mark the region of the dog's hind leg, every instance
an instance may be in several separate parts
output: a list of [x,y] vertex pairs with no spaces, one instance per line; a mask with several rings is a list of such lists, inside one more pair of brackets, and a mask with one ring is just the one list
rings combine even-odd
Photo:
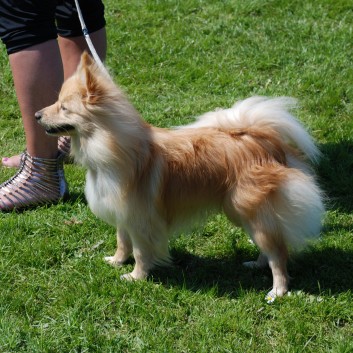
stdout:
[[132,243],[130,238],[129,235],[125,229],[119,229],[117,232],[117,249],[114,255],[115,256],[109,256],[104,258],[107,262],[113,266],[117,267],[123,265],[127,260],[132,253]]
[[272,303],[276,297],[280,297],[287,293],[288,291],[289,277],[287,271],[287,265],[288,253],[286,248],[281,250],[277,253],[275,252],[269,255],[269,265],[272,271],[273,281],[273,287],[271,291],[267,293],[265,298],[268,303]]
[[259,248],[261,252],[258,261],[255,262],[257,267],[262,266],[266,263],[265,259],[267,260],[272,272],[273,280],[273,288],[266,296],[267,302],[272,302],[277,297],[282,296],[288,292],[289,277],[287,271],[288,250],[283,238],[278,232],[272,229],[266,229],[263,224],[258,221],[252,224],[252,237],[255,243]]
[[[255,243],[266,257],[273,274],[273,289],[267,294],[267,301],[272,302],[276,296],[283,296],[288,290],[289,278],[287,272],[288,249],[295,250],[305,245],[307,241],[314,239],[320,235],[321,221],[324,210],[321,193],[313,178],[298,170],[270,164],[248,170],[250,171],[239,177],[236,190],[228,195],[225,210],[229,218],[242,226],[250,235]],[[264,264],[262,254],[259,260],[255,262],[255,266]],[[252,262],[250,266],[254,267]]]
[[257,261],[244,262],[244,266],[251,268],[262,268],[269,265],[271,269],[273,277],[273,289],[267,294],[266,299],[269,302],[277,296],[283,296],[288,290],[288,284],[289,278],[287,272],[287,268],[288,250],[278,225],[276,217],[270,204],[262,206],[255,210],[248,213],[244,210],[238,211],[234,201],[232,201],[230,196],[224,206],[224,210],[228,218],[236,225],[241,224],[245,231],[249,234],[251,238],[261,251]]
[[[225,199],[225,201],[223,205],[223,209],[226,215],[231,222],[236,226],[242,226],[254,241],[251,231],[247,225],[243,222],[239,212],[236,207],[232,197],[233,193],[230,193]],[[243,266],[253,269],[257,269],[264,268],[268,266],[268,259],[265,254],[261,252],[258,257],[256,261],[251,261],[243,262]]]

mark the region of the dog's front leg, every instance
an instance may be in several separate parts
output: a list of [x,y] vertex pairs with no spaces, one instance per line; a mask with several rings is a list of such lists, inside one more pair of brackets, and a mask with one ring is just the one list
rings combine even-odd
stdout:
[[117,232],[117,249],[114,255],[115,256],[109,256],[104,258],[107,262],[113,266],[118,267],[124,264],[132,253],[132,243],[130,237],[128,233],[125,229],[119,229]]
[[135,260],[135,265],[133,271],[130,273],[125,274],[121,276],[121,279],[132,281],[135,280],[141,280],[147,278],[148,275],[150,271],[154,266],[154,262],[153,257],[151,253],[145,251],[145,249],[135,248],[134,248],[133,252]]
[[135,266],[132,272],[122,276],[122,279],[131,280],[136,280],[145,279],[156,265],[167,265],[171,262],[168,245],[169,243],[165,224],[163,220],[158,219],[153,222],[149,220],[145,222],[141,222],[138,226],[131,230],[130,236],[131,238],[133,249],[133,254],[135,261]]

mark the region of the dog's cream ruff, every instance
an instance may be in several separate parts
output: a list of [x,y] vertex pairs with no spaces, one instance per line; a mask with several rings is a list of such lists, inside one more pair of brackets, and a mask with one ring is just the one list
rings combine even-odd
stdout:
[[212,212],[223,211],[231,222],[245,230],[260,250],[259,260],[246,263],[250,267],[270,266],[273,276],[273,286],[269,297],[281,296],[288,291],[288,278],[286,266],[289,250],[299,248],[319,236],[324,209],[321,192],[315,180],[310,164],[318,159],[319,153],[310,136],[301,125],[288,111],[294,101],[287,98],[268,99],[261,97],[254,97],[239,102],[231,108],[207,113],[189,125],[171,129],[156,128],[143,121],[138,113],[115,83],[93,63],[88,55],[84,53],[76,73],[64,83],[57,102],[37,113],[36,117],[50,134],[71,136],[73,157],[87,169],[85,193],[90,207],[97,216],[118,228],[117,234],[118,246],[114,256],[105,258],[112,265],[122,265],[132,254],[136,262],[132,272],[123,276],[127,279],[144,279],[154,266],[169,263],[168,241],[171,234]]

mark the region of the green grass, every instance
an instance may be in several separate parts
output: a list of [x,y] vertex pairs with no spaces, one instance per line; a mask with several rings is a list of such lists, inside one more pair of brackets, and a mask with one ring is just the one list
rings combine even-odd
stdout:
[[[257,252],[242,231],[235,229],[220,215],[211,218],[204,227],[171,241],[171,251],[176,260],[176,267],[154,271],[151,280],[134,283],[121,282],[119,276],[128,269],[114,269],[104,264],[103,256],[115,252],[115,230],[94,217],[86,205],[83,193],[84,171],[76,166],[66,166],[66,172],[73,197],[67,202],[22,213],[0,215],[0,352],[334,352],[353,352],[353,118],[353,74],[352,57],[353,9],[351,1],[248,0],[238,1],[184,0],[118,1],[106,0],[109,43],[107,63],[112,74],[148,122],[165,127],[189,122],[197,115],[214,108],[230,106],[238,99],[253,95],[294,96],[301,103],[296,115],[311,131],[324,155],[317,169],[320,182],[326,192],[328,209],[321,240],[306,251],[293,257],[289,265],[292,294],[267,305],[263,297],[272,284],[269,270],[252,271],[241,266],[242,261],[256,257]],[[0,155],[10,155],[24,149],[23,130],[4,47],[0,51]],[[14,172],[1,168],[0,179],[5,180]]]

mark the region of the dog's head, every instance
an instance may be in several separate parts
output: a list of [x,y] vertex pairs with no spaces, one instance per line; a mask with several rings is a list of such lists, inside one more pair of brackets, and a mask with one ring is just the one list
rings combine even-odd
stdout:
[[[59,94],[58,101],[52,105],[45,108],[39,111],[35,114],[35,118],[45,129],[48,134],[58,136],[62,135],[77,136],[82,136],[92,133],[97,125],[101,125],[108,120],[110,110],[120,105],[115,103],[120,99],[124,107],[126,100],[122,93],[114,84],[111,78],[98,67],[86,52],[82,54],[80,63],[75,73],[68,79],[64,83]],[[120,114],[114,113],[115,116]]]

